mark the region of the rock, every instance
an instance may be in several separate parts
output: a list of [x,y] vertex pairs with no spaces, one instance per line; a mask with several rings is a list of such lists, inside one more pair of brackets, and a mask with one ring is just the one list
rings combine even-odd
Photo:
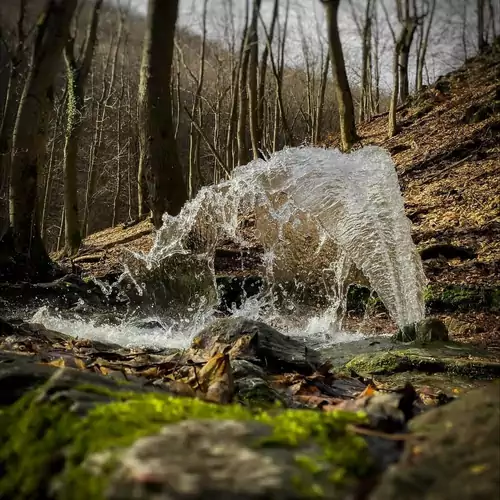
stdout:
[[306,491],[321,493],[320,497],[333,498],[344,497],[328,479],[328,475],[320,472],[315,478],[296,458],[300,453],[305,457],[319,455],[321,451],[317,446],[305,444],[293,449],[288,449],[276,443],[260,448],[254,444],[271,437],[269,426],[256,422],[188,420],[178,424],[165,427],[159,435],[144,438],[139,440],[122,455],[118,468],[111,480],[107,496],[111,500],[122,500],[128,498],[180,500],[186,498],[201,500],[217,498],[223,500],[242,498],[247,499],[293,499],[306,498]]
[[411,381],[412,374],[416,372],[425,373],[447,373],[451,375],[457,375],[474,379],[488,379],[500,377],[500,363],[495,356],[469,346],[450,343],[433,347],[432,343],[429,347],[410,347],[403,349],[397,349],[389,351],[380,351],[357,355],[344,365],[344,371],[353,372],[364,375],[390,375],[395,373],[408,372],[408,381]]
[[404,498],[408,500],[435,499],[455,499],[470,500],[498,498],[500,488],[500,384],[492,383],[485,388],[472,391],[461,398],[449,404],[427,412],[415,418],[410,425],[411,430],[419,435],[417,439],[407,441],[403,458],[399,463],[391,467],[382,478],[378,486],[370,497],[371,500],[388,500]]
[[305,374],[314,373],[321,365],[320,354],[316,351],[308,348],[304,342],[285,335],[262,322],[250,320],[239,317],[218,319],[199,333],[193,341],[191,348],[197,356],[201,353],[206,357],[211,357],[220,352],[228,352],[232,359],[243,359],[259,365],[267,372],[281,373],[295,371]]
[[249,377],[259,378],[266,379],[266,373],[262,368],[255,364],[243,359],[237,359],[232,362],[233,376],[235,380],[242,378]]
[[235,388],[236,398],[239,402],[254,406],[265,407],[272,406],[277,403],[284,403],[284,398],[263,379],[258,377],[244,377],[235,382]]
[[421,343],[426,343],[436,341],[448,341],[449,339],[447,327],[442,321],[436,318],[428,318],[414,324],[403,326],[395,335],[394,340],[406,342],[415,341]]
[[[0,351],[0,407],[13,404],[24,395],[34,389],[50,382],[50,392],[47,385],[46,390],[53,394],[67,394],[70,390],[74,396],[78,388],[92,385],[103,390],[96,392],[116,391],[149,390],[138,384],[129,384],[125,382],[118,382],[112,378],[70,368],[61,369],[51,365],[34,362],[30,357],[13,353],[4,353]],[[78,400],[70,398],[74,403]]]
[[[0,497],[27,500],[31,498],[54,498],[163,499],[262,499],[266,498],[285,499],[319,498],[346,499],[358,496],[359,490],[370,484],[374,474],[381,470],[382,461],[372,450],[384,450],[383,441],[395,442],[378,436],[367,436],[354,430],[368,421],[364,414],[342,411],[328,412],[274,409],[268,412],[235,405],[211,404],[194,398],[178,397],[137,387],[118,392],[92,383],[77,385],[60,392],[57,378],[40,392],[29,393],[0,412],[0,441],[2,445],[0,456]],[[77,393],[79,405],[75,405],[73,398]]]

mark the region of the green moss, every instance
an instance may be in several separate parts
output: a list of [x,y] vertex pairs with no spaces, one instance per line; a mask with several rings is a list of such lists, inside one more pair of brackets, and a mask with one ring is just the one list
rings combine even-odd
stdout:
[[500,364],[492,360],[477,358],[466,352],[461,356],[454,356],[448,355],[442,350],[407,349],[395,351],[364,354],[355,357],[345,365],[345,369],[364,374],[387,375],[395,373],[415,371],[430,373],[448,373],[478,379],[490,379],[500,376]]
[[385,307],[380,299],[375,292],[364,286],[358,285],[351,285],[348,290],[347,295],[347,309],[354,312],[363,313],[368,309],[372,311],[379,312],[385,311]]
[[454,311],[483,310],[500,311],[500,287],[473,287],[454,285],[449,285],[444,287],[436,285],[431,285],[425,288],[424,299],[428,307],[433,310],[440,311]]
[[[317,471],[329,468],[335,471],[331,479],[340,485],[348,484],[351,479],[370,473],[371,465],[364,439],[348,430],[347,426],[365,422],[365,415],[337,411],[326,413],[304,410],[267,411],[250,409],[237,405],[216,405],[199,400],[160,394],[110,393],[106,390],[106,395],[114,395],[115,401],[97,406],[82,417],[70,411],[68,403],[38,402],[38,392],[27,395],[0,414],[0,498],[31,499],[46,498],[46,492],[51,488],[56,498],[101,499],[109,474],[113,468],[113,459],[109,460],[99,474],[89,468],[89,457],[129,446],[139,438],[158,433],[163,426],[187,419],[215,419],[253,420],[268,424],[272,429],[272,435],[254,446],[285,446],[314,445],[321,450],[321,456],[312,457],[306,463],[303,456],[298,455],[297,459],[304,473],[302,485],[310,493],[319,491],[314,478]],[[95,388],[79,387],[89,392],[95,392]]]

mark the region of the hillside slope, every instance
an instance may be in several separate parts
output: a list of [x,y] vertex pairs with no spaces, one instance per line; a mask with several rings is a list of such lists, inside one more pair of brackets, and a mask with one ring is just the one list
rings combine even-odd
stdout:
[[[376,144],[389,150],[395,162],[405,200],[406,211],[413,224],[413,239],[420,249],[429,249],[423,255],[427,275],[431,282],[466,285],[497,286],[500,281],[500,50],[470,60],[462,68],[438,79],[436,83],[412,98],[408,104],[398,110],[397,119],[401,131],[394,137],[387,140],[387,113],[359,126],[361,145]],[[327,145],[334,146],[336,141],[333,137]]]

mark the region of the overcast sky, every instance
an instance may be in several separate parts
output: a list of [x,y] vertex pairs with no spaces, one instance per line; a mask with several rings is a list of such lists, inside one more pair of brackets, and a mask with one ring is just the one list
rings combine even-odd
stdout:
[[[464,9],[469,20],[466,32],[468,43],[469,56],[473,53],[475,40],[474,29],[476,0],[437,0],[437,7],[430,39],[430,45],[427,57],[427,68],[430,81],[434,81],[439,75],[463,64],[462,21]],[[319,54],[320,48],[325,42],[325,29],[323,8],[319,0],[290,0],[290,13],[286,53],[288,65],[303,65],[301,34],[305,34],[308,44],[315,53]],[[341,0],[339,15],[339,25],[344,52],[350,78],[355,81],[359,73],[361,45],[352,16],[352,12],[349,0]],[[208,37],[215,40],[222,40],[228,25],[228,0],[208,0]],[[203,0],[180,0],[179,25],[197,33],[201,33],[201,19]],[[392,39],[381,8],[379,8],[380,27],[382,35],[382,44],[385,48],[381,59],[382,73],[382,85],[389,86],[392,79],[391,73]],[[231,0],[238,40],[244,22],[245,0]],[[264,20],[270,22],[274,0],[262,0],[261,14]],[[145,13],[147,0],[132,0],[136,9]],[[362,15],[364,0],[354,0],[354,4],[358,7],[358,12]],[[394,0],[383,0],[389,11],[393,11]],[[279,0],[283,20],[286,0]]]

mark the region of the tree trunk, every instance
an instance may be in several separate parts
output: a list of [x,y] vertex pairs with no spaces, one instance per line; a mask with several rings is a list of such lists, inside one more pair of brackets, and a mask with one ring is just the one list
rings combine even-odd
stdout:
[[486,46],[485,34],[484,17],[484,6],[485,8],[484,0],[477,0],[477,30],[478,50],[480,53],[483,52]]
[[79,225],[78,210],[77,175],[77,166],[79,143],[82,130],[85,101],[85,88],[87,77],[90,71],[95,46],[97,38],[97,28],[100,8],[103,0],[97,0],[94,5],[86,36],[85,42],[81,53],[81,57],[77,59],[74,54],[74,38],[70,37],[65,47],[67,102],[66,110],[67,120],[66,133],[64,151],[64,192],[65,214],[65,252],[69,255],[75,254],[79,249],[81,242],[81,234]]
[[[247,133],[248,105],[247,82],[250,51],[249,37],[250,27],[247,20],[245,27],[243,37],[243,49],[241,56],[238,85],[239,101],[237,129],[237,133],[238,165],[243,165],[247,163],[249,159],[247,141]],[[246,18],[248,19],[248,0],[246,0],[247,4],[247,13]]]
[[252,17],[248,34],[249,50],[248,85],[249,102],[250,134],[251,138],[253,158],[255,159],[259,158],[259,150],[261,146],[259,139],[259,126],[258,109],[259,105],[258,98],[258,77],[257,73],[258,69],[258,23],[261,0],[253,0]]
[[399,88],[400,84],[399,79],[398,63],[400,59],[400,54],[402,45],[402,41],[404,34],[404,27],[399,38],[396,43],[394,51],[393,60],[393,87],[390,104],[389,112],[388,135],[389,138],[393,137],[397,132],[396,112],[397,108]]
[[321,136],[321,128],[323,113],[324,102],[327,84],[330,61],[330,53],[331,52],[327,51],[324,62],[322,70],[320,86],[317,103],[317,110],[315,123],[314,138],[313,140],[314,144],[318,144],[320,140]]
[[369,67],[371,44],[371,33],[373,0],[367,0],[365,10],[365,14],[363,27],[361,31],[362,45],[362,62],[361,85],[361,90],[359,116],[360,121],[364,121],[367,117],[369,118],[371,106],[370,105],[369,93],[370,81],[369,76],[370,74]]
[[418,50],[418,61],[416,73],[416,90],[419,91],[422,89],[423,83],[423,72],[425,65],[425,61],[428,45],[429,37],[432,26],[436,5],[436,0],[430,0],[430,11],[428,23],[424,33],[423,34]]
[[175,28],[178,10],[178,0],[149,0],[146,33],[144,41],[139,94],[140,124],[140,162],[148,180],[150,206],[153,214],[153,222],[156,228],[161,227],[163,214],[177,215],[187,199],[187,192],[182,170],[179,161],[172,119],[171,70],[174,46]]
[[415,31],[417,27],[417,20],[410,17],[405,19],[404,34],[401,40],[399,63],[399,84],[400,88],[399,93],[401,102],[404,103],[408,99],[409,93],[409,78],[408,74],[409,56],[414,36]]
[[326,10],[326,15],[329,40],[334,81],[339,111],[342,148],[347,152],[358,139],[355,123],[354,108],[352,97],[346,72],[344,58],[338,28],[338,8],[341,0],[322,0]]
[[49,0],[47,4],[46,11],[42,21],[37,27],[30,68],[20,101],[13,137],[12,160],[12,170],[10,184],[10,227],[12,231],[15,251],[26,261],[28,275],[39,275],[46,271],[50,261],[43,245],[39,231],[37,216],[37,180],[38,168],[42,165],[45,152],[48,116],[52,106],[52,85],[58,69],[63,49],[68,38],[70,22],[77,4],[77,0]]
[[263,148],[264,129],[265,119],[264,115],[265,111],[265,101],[267,65],[270,51],[269,45],[272,43],[279,10],[279,0],[274,0],[274,4],[269,33],[269,44],[266,44],[263,50],[260,64],[259,73],[258,107],[258,144]]

